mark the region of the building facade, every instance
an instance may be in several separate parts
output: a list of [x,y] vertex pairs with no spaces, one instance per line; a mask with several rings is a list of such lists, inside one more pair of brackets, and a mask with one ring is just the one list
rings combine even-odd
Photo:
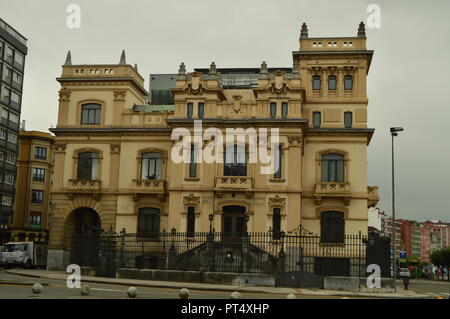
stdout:
[[51,134],[37,131],[19,131],[19,155],[17,161],[17,169],[16,196],[19,200],[14,203],[14,212],[15,212],[10,231],[13,235],[15,240],[35,240],[44,241],[48,238],[50,199],[50,192],[53,167],[53,154],[54,138]]
[[1,113],[0,126],[0,195],[1,199],[0,206],[0,224],[8,224],[12,221],[13,213],[13,207],[15,200],[16,161],[18,153],[18,136],[22,96],[23,79],[24,75],[25,57],[27,53],[27,40],[9,25],[0,18],[0,109]]
[[[52,222],[50,237],[48,268],[60,268],[68,264],[72,235],[111,229],[133,233],[146,234],[172,230],[180,232],[206,232],[211,230],[228,233],[280,231],[288,232],[301,226],[320,235],[324,242],[339,243],[344,234],[367,234],[368,223],[367,208],[378,203],[378,188],[367,186],[367,149],[374,131],[367,126],[367,99],[366,79],[374,51],[367,50],[365,30],[362,22],[356,37],[334,38],[309,38],[306,24],[302,26],[298,51],[292,52],[293,68],[269,68],[264,61],[260,68],[220,69],[213,62],[209,69],[196,69],[189,74],[182,62],[178,74],[153,77],[155,82],[150,93],[144,89],[144,80],[135,66],[127,64],[124,51],[118,64],[74,65],[69,52],[60,77],[58,125],[51,131],[56,135],[54,181],[52,188]],[[273,154],[276,170],[264,172],[265,163],[250,160],[255,155],[253,145],[262,141],[267,143],[267,152]],[[261,132],[265,129],[278,129],[279,145],[270,143]],[[178,163],[174,151],[179,143],[187,140],[192,137],[187,147],[182,147],[184,162]],[[206,152],[211,152],[215,161],[199,160]],[[230,144],[222,148],[220,140],[228,140]],[[226,129],[233,129],[235,134],[231,139]],[[252,141],[253,129],[259,135]]]

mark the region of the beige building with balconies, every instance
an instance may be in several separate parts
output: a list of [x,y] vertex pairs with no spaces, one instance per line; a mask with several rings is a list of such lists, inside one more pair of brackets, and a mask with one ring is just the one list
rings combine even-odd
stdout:
[[[73,65],[69,53],[58,81],[61,85],[57,127],[51,130],[56,136],[54,181],[52,189],[52,225],[50,233],[49,268],[59,268],[69,263],[72,235],[110,229],[143,234],[174,230],[181,232],[206,232],[213,228],[219,232],[287,232],[302,226],[310,231],[321,235],[324,242],[339,243],[344,234],[367,234],[368,222],[367,208],[378,202],[378,189],[367,185],[367,148],[375,130],[367,127],[367,99],[366,80],[373,53],[367,49],[364,25],[360,25],[357,37],[333,38],[310,38],[305,23],[301,30],[298,51],[293,51],[293,68],[269,68],[264,61],[260,68],[220,69],[213,62],[209,69],[196,69],[189,74],[181,63],[178,74],[152,75],[151,80],[160,81],[161,87],[151,86],[151,104],[145,99],[149,94],[144,87],[144,80],[135,66],[127,65],[124,52],[118,65]],[[247,133],[253,130],[277,128],[279,132],[279,147],[274,147],[269,143],[269,153],[274,154],[277,169],[269,174],[262,173],[266,163],[250,161],[252,143],[248,135],[244,141],[235,141],[223,150],[224,163],[195,162],[209,147],[226,135],[227,128],[240,128]],[[176,133],[182,129],[193,137],[187,156],[191,163],[176,163],[172,153],[180,138]],[[260,134],[256,141],[265,140]]]

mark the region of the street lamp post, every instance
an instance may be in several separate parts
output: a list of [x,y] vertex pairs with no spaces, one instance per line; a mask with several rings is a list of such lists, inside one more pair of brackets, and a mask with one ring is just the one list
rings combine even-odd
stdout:
[[393,255],[392,266],[393,272],[394,290],[396,291],[396,242],[395,234],[396,236],[395,210],[395,191],[394,156],[394,136],[398,136],[398,132],[405,130],[401,127],[391,127],[390,130],[391,135],[392,139],[392,195],[392,239]]

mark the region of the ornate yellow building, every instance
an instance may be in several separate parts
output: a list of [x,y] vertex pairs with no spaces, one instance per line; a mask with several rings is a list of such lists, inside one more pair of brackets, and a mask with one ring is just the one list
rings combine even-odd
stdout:
[[[144,80],[135,66],[127,65],[124,51],[118,65],[73,65],[69,53],[58,80],[61,85],[57,127],[50,130],[56,135],[54,180],[52,188],[52,215],[48,267],[55,270],[69,263],[72,234],[112,229],[119,231],[123,229],[130,233],[153,233],[175,229],[179,232],[205,232],[212,228],[221,232],[244,232],[290,231],[301,225],[310,231],[321,234],[325,242],[339,242],[343,234],[367,234],[368,208],[378,202],[377,187],[367,186],[367,147],[375,130],[367,127],[367,103],[366,78],[374,51],[367,50],[364,24],[360,23],[357,37],[329,38],[309,38],[306,24],[302,25],[298,51],[293,51],[293,68],[268,68],[264,61],[260,69],[219,69],[212,63],[209,69],[199,69],[187,74],[183,63],[177,74],[151,76],[151,81],[161,79],[162,86],[152,86],[150,104],[146,99],[149,94],[144,87]],[[171,138],[174,129],[185,128],[194,136],[194,122],[201,119],[201,133],[197,133],[189,158],[199,158],[198,149],[209,144],[208,132],[215,128],[225,134],[227,128],[258,129],[279,128],[280,148],[274,152],[279,169],[270,174],[263,174],[261,168],[266,164],[248,161],[248,140],[243,144],[236,143],[236,152],[224,151],[225,163],[174,163],[172,149],[179,137]]]

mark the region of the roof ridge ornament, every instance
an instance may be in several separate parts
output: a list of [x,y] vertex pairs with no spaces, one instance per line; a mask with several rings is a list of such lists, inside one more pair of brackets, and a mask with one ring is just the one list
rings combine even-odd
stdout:
[[122,50],[122,51],[120,59],[119,65],[126,65],[126,59],[125,50]]
[[306,23],[303,23],[301,27],[301,30],[300,39],[304,39],[308,38],[308,29]]
[[186,68],[184,62],[181,62],[180,67],[179,65],[178,75],[178,79],[185,79],[186,77]]
[[66,59],[64,65],[65,66],[71,66],[72,64],[71,56],[71,52],[70,49],[67,53]]
[[365,26],[364,22],[361,21],[359,25],[357,37],[360,38],[366,38]]
[[268,78],[269,76],[269,74],[267,64],[265,61],[263,61],[260,68],[259,78],[262,79]]
[[136,62],[134,65],[134,69],[137,73],[138,71],[138,67]]

